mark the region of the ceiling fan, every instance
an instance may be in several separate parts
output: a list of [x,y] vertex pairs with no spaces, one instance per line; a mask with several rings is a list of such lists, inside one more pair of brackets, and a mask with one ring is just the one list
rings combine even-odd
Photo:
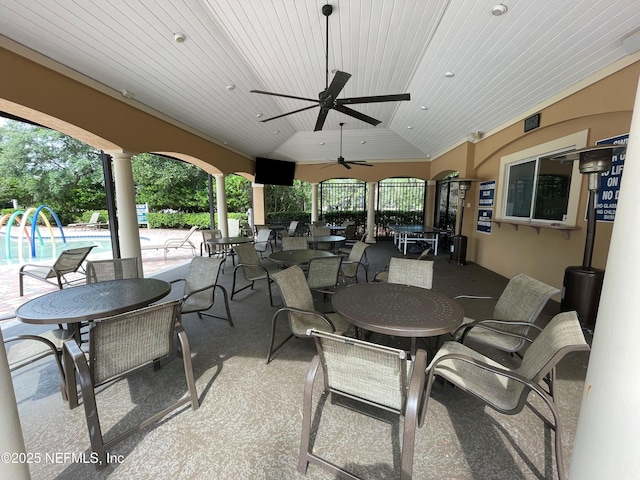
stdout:
[[[372,167],[373,165],[368,163],[365,161],[356,160],[354,161],[346,161],[342,155],[342,135],[344,123],[342,122],[338,125],[340,125],[340,154],[337,160],[337,164],[341,165],[347,169],[352,169],[351,165],[358,165]],[[325,168],[334,164],[335,163],[331,163],[321,168]]]
[[381,123],[381,121],[347,107],[346,105],[410,100],[410,93],[346,98],[337,98],[351,76],[348,72],[337,71],[330,85],[329,84],[328,53],[329,31],[329,17],[334,9],[331,5],[327,4],[322,6],[322,12],[326,19],[326,45],[325,54],[326,66],[325,70],[326,76],[325,89],[319,93],[319,99],[315,99],[251,89],[251,93],[255,93],[314,102],[317,104],[265,119],[260,121],[265,122],[320,106],[320,111],[313,131],[322,131],[329,110],[335,110],[375,126]]

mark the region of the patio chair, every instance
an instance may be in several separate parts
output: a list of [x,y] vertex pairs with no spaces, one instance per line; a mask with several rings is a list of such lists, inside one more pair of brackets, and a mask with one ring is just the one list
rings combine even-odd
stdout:
[[[65,374],[62,364],[62,354],[63,342],[70,337],[69,331],[63,328],[59,328],[36,334],[25,333],[4,338],[4,345],[16,342],[25,342],[7,350],[7,359],[10,363],[9,364],[10,373],[14,371],[31,364],[49,355],[53,355],[60,377],[60,384],[61,394],[65,402],[68,398],[66,388]],[[34,349],[31,340],[47,347],[44,349]],[[0,320],[7,320],[15,316],[9,316],[0,318]]]
[[19,272],[19,292],[20,296],[24,296],[24,290],[23,285],[24,277],[29,277],[55,285],[62,289],[64,285],[70,285],[69,280],[64,276],[80,271],[85,273],[82,263],[96,245],[91,246],[75,248],[62,251],[55,263],[51,266],[44,266],[36,264],[26,264],[21,266]]
[[119,279],[140,278],[139,263],[138,257],[131,257],[129,258],[123,258],[103,260],[91,261],[86,261],[86,283],[93,283]]
[[332,294],[335,287],[339,284],[341,279],[340,274],[343,258],[342,256],[337,255],[333,256],[312,258],[308,263],[306,275],[308,285],[311,290],[323,293],[325,299],[328,294]]
[[184,236],[168,238],[163,244],[145,245],[141,245],[141,250],[163,250],[164,260],[166,260],[169,249],[191,249],[193,255],[195,256],[196,252],[196,248],[190,239],[192,235],[198,228],[197,226],[193,226]]
[[[303,423],[298,469],[301,474],[305,474],[309,463],[314,463],[331,472],[332,476],[356,479],[355,475],[322,457],[317,446],[313,446],[311,439],[313,424],[324,425],[320,419],[324,406],[318,406],[313,416],[313,389],[319,366],[322,370],[324,382],[323,395],[337,395],[404,416],[400,469],[400,479],[407,480],[412,478],[416,428],[418,424],[418,411],[425,382],[426,352],[421,349],[417,350],[414,361],[408,360],[406,351],[314,330],[307,333],[315,339],[318,353],[309,365],[304,388]],[[366,439],[367,432],[362,432]]]
[[[218,284],[218,278],[224,258],[196,257],[192,259],[186,278],[177,279],[170,282],[172,285],[184,281],[183,294],[181,301],[181,314],[192,313],[196,312],[201,320],[203,315],[226,320],[232,327],[234,326],[229,307],[228,295],[226,289],[222,286]],[[205,312],[214,307],[216,287],[222,294],[227,317],[224,317]]]
[[384,281],[391,283],[415,286],[428,289],[432,289],[433,277],[433,261],[422,261],[415,259],[398,258],[392,257],[385,275],[383,277],[382,272],[375,275],[375,281]]
[[[377,272],[374,276],[374,282],[388,282],[389,276],[390,264],[387,264],[383,269]],[[431,253],[431,248],[426,248],[420,255],[416,260],[421,260],[426,260]],[[430,261],[432,265],[433,269],[433,261]],[[396,283],[404,283],[402,282],[393,282]],[[433,273],[432,271],[431,278],[432,278]],[[423,287],[426,288],[432,288],[430,287]],[[411,261],[416,261],[411,259]],[[416,286],[421,286],[420,284]]]
[[218,229],[208,230],[201,230],[203,240],[200,244],[200,256],[203,256],[203,254],[206,250],[207,255],[211,256],[215,254],[221,253],[218,248],[214,245],[207,243],[207,241],[216,238],[221,238],[221,231]]
[[351,250],[346,260],[342,264],[342,275],[346,278],[356,279],[355,280],[358,284],[358,274],[361,266],[364,269],[365,281],[368,282],[368,273],[366,264],[362,261],[366,254],[366,250],[370,245],[359,241],[354,246]]
[[[314,310],[313,298],[302,269],[297,266],[293,266],[273,274],[273,278],[276,282],[280,290],[284,305],[273,315],[268,355],[266,363],[270,363],[273,356],[282,346],[295,336],[299,338],[307,338],[307,329],[314,328],[321,331],[342,334],[348,330],[352,325],[337,314],[331,313],[321,313]],[[285,312],[287,315],[291,332],[281,343],[274,347],[277,322],[280,317]]]
[[100,212],[98,211],[93,212],[88,222],[86,223],[76,223],[67,225],[67,227],[71,227],[92,228],[98,228],[107,224],[99,222]]
[[266,228],[264,228],[259,230],[256,236],[255,235],[254,246],[255,250],[260,253],[260,257],[262,258],[264,253],[270,250],[273,254],[273,246],[271,242],[273,235],[273,230]]
[[[234,267],[231,300],[233,300],[234,295],[248,288],[253,289],[256,280],[266,280],[269,294],[270,304],[273,307],[273,302],[271,286],[272,280],[269,271],[261,264],[259,256],[255,249],[253,244],[247,243],[235,246],[234,249],[238,257],[238,264]],[[246,281],[251,283],[237,290],[236,289],[237,276],[239,271],[241,271]]]
[[285,230],[280,231],[280,235],[282,239],[286,238],[287,237],[294,237],[296,234],[296,230],[299,223],[299,221],[291,221],[287,229]]
[[282,251],[291,250],[304,250],[308,249],[308,243],[306,237],[286,237],[286,236],[282,238]]
[[[183,405],[190,403],[193,411],[199,407],[192,366],[190,346],[185,332],[181,324],[177,322],[180,302],[176,300],[109,317],[93,322],[89,331],[89,353],[87,357],[74,339],[65,341],[63,353],[65,363],[73,366],[73,372],[77,374],[81,389],[92,452],[97,455],[96,469],[101,469],[107,466],[107,451],[120,442],[151,424],[156,422]],[[150,364],[157,365],[159,360],[174,354],[174,337],[177,333],[180,344],[189,394],[113,439],[105,441],[96,403],[96,388]],[[70,405],[77,405],[77,392],[74,387],[68,394],[76,402],[70,401]],[[164,384],[159,382],[156,387],[164,389]]]
[[[424,420],[428,400],[435,376],[439,376],[462,390],[471,394],[499,412],[514,416],[522,411],[530,392],[537,393],[550,409],[553,419],[551,426],[555,431],[555,448],[558,477],[563,480],[564,474],[561,425],[554,399],[554,384],[556,365],[567,353],[577,351],[588,351],[589,347],[585,340],[575,311],[561,313],[555,316],[528,348],[519,367],[514,369],[508,368],[458,342],[447,342],[440,348],[427,370],[427,385],[420,420],[420,426]],[[546,389],[540,385],[544,381],[548,384]],[[524,343],[529,341],[528,337],[522,336]]]
[[[559,290],[524,274],[518,274],[511,279],[498,299],[490,319],[477,321],[466,317],[463,321],[463,325],[456,330],[453,335],[455,339],[463,343],[474,342],[492,347],[508,353],[517,353],[528,343],[520,336],[527,336],[531,328],[536,328],[534,323],[541,311],[552,296],[559,293]],[[454,298],[491,299],[491,297],[482,297],[463,295]]]

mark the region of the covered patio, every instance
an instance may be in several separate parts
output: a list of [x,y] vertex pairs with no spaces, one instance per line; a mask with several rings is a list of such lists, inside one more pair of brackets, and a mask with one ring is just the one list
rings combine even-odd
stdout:
[[[191,344],[194,371],[201,407],[194,412],[186,406],[110,450],[112,464],[102,471],[77,459],[91,456],[83,407],[70,410],[61,398],[56,367],[50,356],[12,374],[27,452],[41,454],[40,462],[29,465],[32,479],[137,478],[303,478],[296,470],[300,442],[303,387],[307,367],[316,350],[311,340],[295,339],[281,349],[270,364],[265,364],[272,315],[281,304],[278,288],[274,288],[274,307],[269,306],[265,282],[239,294],[231,303],[234,328],[224,321],[188,314],[182,320]],[[459,390],[438,383],[432,394],[425,423],[417,434],[413,479],[435,479],[520,478],[527,479],[556,478],[552,432],[537,415],[550,416],[543,403],[532,395],[522,414],[506,417]],[[314,449],[366,479],[398,479],[402,423],[397,417],[371,407],[364,416],[361,408],[331,397],[319,404],[323,415]],[[186,391],[181,361],[176,357],[156,373],[150,368],[100,390],[97,404],[108,439],[160,406],[172,403]],[[433,288],[449,296],[468,294],[499,296],[508,279],[472,263],[463,268],[449,263],[447,252],[435,258]],[[558,366],[557,403],[564,429],[564,448],[566,468],[570,460],[589,354],[576,353],[568,355]],[[369,271],[375,273],[400,254],[390,242],[380,242],[368,248]],[[492,301],[462,300],[466,314],[482,319],[489,315],[494,305]],[[188,268],[188,258],[172,268],[151,275],[168,281],[184,277]],[[559,310],[558,302],[550,301],[536,322],[542,326]],[[306,479],[335,478],[318,467],[310,464]],[[408,339],[377,338],[381,342],[406,348]],[[220,275],[220,283],[230,291],[232,271]],[[492,351],[496,360],[509,363],[519,360]],[[3,330],[5,337],[27,327],[19,324]],[[278,332],[284,336],[289,326],[283,321]],[[223,304],[217,302],[212,310],[220,314]],[[179,298],[181,290],[173,290],[169,298]]]

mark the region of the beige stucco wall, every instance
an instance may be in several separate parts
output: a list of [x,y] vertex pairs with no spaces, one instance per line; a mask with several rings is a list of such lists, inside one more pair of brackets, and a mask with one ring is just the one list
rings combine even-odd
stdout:
[[[163,118],[138,108],[135,103],[74,78],[73,72],[61,73],[61,68],[51,68],[41,59],[34,59],[28,54],[4,48],[0,46],[0,109],[69,134],[99,149],[164,153],[196,164],[210,173],[239,173],[251,180],[254,169],[254,160]],[[629,129],[637,81],[640,74],[640,60],[590,85],[541,109],[541,126],[537,129],[524,134],[522,121],[518,120],[495,131],[476,143],[463,142],[432,161],[421,159],[402,159],[387,163],[376,163],[374,167],[346,170],[338,165],[326,168],[321,165],[297,165],[295,178],[314,183],[331,178],[357,178],[371,183],[390,177],[413,177],[429,180],[442,178],[452,171],[459,171],[461,176],[498,181],[501,157],[588,129],[588,145],[593,145],[597,140],[626,133]],[[463,233],[469,237],[468,259],[508,277],[521,271],[560,288],[566,266],[581,264],[586,230],[584,215],[587,199],[586,182],[584,178],[578,208],[578,230],[571,233],[568,239],[556,230],[521,227],[517,230],[511,225],[494,226],[491,235],[475,233],[475,219],[477,212],[477,184],[466,197],[470,207],[465,210]],[[605,268],[612,225],[608,223],[598,223],[593,260],[593,267]],[[427,219],[433,218],[434,199],[432,190],[429,195]]]

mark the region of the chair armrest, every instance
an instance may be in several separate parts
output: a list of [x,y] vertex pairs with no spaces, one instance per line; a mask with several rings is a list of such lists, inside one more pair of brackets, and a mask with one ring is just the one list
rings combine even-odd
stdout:
[[304,310],[292,307],[282,307],[274,314],[274,318],[278,316],[284,312],[292,312],[312,316],[318,317],[325,321],[332,329],[335,333],[336,329],[335,326],[331,320],[327,316],[322,313],[313,311]]
[[452,334],[454,339],[460,335],[460,341],[464,342],[464,339],[471,329],[476,328],[480,328],[507,336],[516,337],[531,343],[534,340],[525,335],[515,333],[506,331],[491,325],[492,324],[510,326],[520,326],[531,327],[541,332],[542,328],[530,322],[516,321],[508,321],[488,319],[486,320],[477,321],[461,326]]
[[225,288],[220,285],[216,284],[211,284],[209,285],[208,285],[192,291],[188,294],[184,295],[181,300],[182,303],[186,302],[187,299],[193,295],[210,289],[212,288],[215,290],[216,287],[222,289],[224,292]]
[[426,375],[422,372],[426,372],[427,362],[427,355],[425,349],[417,349],[413,362],[413,370],[410,378],[405,408],[405,418],[413,418],[414,420],[418,418],[420,413],[419,410],[422,405],[422,397],[424,393],[426,379]]
[[74,376],[74,370],[78,372],[78,378],[82,389],[83,397],[87,396],[87,389],[92,388],[93,382],[86,357],[75,339],[72,338],[67,340],[63,343],[63,364],[68,373],[66,378],[68,390],[69,407],[72,409],[78,406],[77,392],[75,384],[71,383]]
[[169,281],[170,284],[172,284],[182,281],[186,281],[186,278],[181,278],[177,279]]
[[497,297],[487,296],[482,296],[464,295],[459,295],[452,298],[457,299],[465,298],[472,299],[488,299],[497,300]]

